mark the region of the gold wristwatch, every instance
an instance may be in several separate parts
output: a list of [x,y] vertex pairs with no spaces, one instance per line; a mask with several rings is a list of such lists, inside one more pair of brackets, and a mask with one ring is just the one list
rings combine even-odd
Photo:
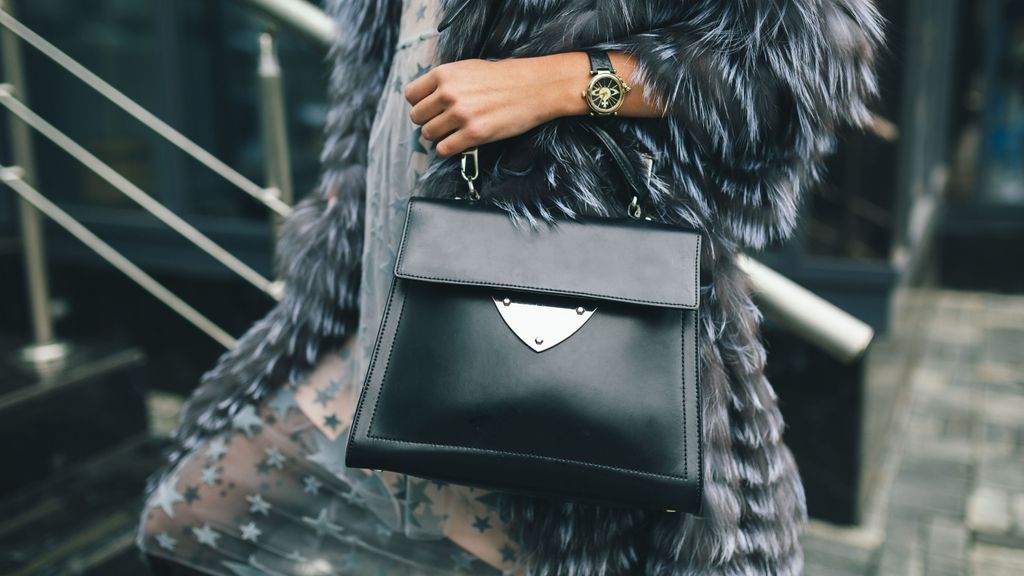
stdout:
[[606,51],[598,50],[587,50],[590,63],[591,78],[587,87],[581,95],[588,105],[592,116],[602,116],[615,115],[624,102],[624,97],[631,89],[616,72]]

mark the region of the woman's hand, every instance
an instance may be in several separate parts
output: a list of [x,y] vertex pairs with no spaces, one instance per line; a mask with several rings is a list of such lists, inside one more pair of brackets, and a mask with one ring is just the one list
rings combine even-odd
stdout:
[[[440,65],[409,83],[405,89],[405,97],[413,106],[410,115],[411,120],[422,127],[421,136],[437,143],[435,149],[439,156],[447,157],[479,145],[517,135],[558,116],[569,113],[567,104],[583,104],[582,113],[586,107],[578,92],[586,81],[588,67],[585,53],[567,53],[533,58],[513,58],[495,61],[477,59],[463,60]],[[575,77],[575,103],[566,77]],[[575,60],[575,67],[566,61]],[[583,56],[582,61],[573,56]]]

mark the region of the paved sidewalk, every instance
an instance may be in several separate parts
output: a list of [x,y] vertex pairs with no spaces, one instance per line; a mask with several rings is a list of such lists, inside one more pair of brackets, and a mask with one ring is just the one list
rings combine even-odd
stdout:
[[889,478],[861,528],[843,529],[812,523],[805,537],[808,576],[875,576],[932,575],[1013,576],[1024,575],[1024,297],[943,291],[913,295],[914,306],[924,306],[923,321],[914,329],[921,345],[919,358],[911,368],[909,385],[898,408],[902,416],[890,439]]

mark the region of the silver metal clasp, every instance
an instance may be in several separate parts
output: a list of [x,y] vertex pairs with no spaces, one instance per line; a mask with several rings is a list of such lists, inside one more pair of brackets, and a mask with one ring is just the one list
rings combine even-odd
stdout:
[[[629,216],[638,220],[642,215],[642,211],[637,197],[634,195],[627,209]],[[654,158],[649,154],[645,153],[641,153],[646,167],[646,177],[648,188],[653,174]]]
[[[469,198],[475,201],[480,199],[479,193],[476,189],[474,183],[479,174],[478,153],[478,148],[475,147],[462,153],[461,160],[461,175],[467,183]],[[468,159],[472,159],[472,175],[467,170]]]

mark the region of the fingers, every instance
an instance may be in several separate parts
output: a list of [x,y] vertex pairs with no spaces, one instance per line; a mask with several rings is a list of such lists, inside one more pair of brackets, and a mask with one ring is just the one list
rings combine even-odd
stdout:
[[463,126],[443,139],[435,145],[435,151],[439,156],[446,157],[463,152],[468,149],[481,144],[486,140],[478,128],[472,124]]
[[404,90],[405,97],[409,103],[415,105],[436,90],[437,86],[437,75],[431,70],[407,84]]
[[414,105],[410,112],[410,119],[415,123],[419,125],[423,125],[443,112],[452,105],[452,100],[443,89],[437,89]]
[[445,112],[432,118],[424,124],[421,129],[421,135],[425,138],[432,141],[437,142],[443,139],[461,127],[461,123],[457,116],[449,112]]

